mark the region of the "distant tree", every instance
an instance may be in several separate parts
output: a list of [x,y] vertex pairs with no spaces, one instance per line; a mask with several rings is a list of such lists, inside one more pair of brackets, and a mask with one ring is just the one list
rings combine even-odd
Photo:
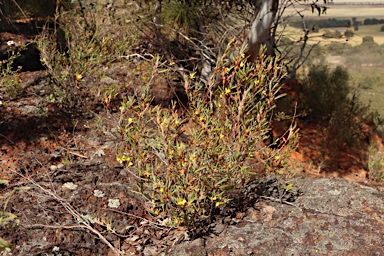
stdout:
[[358,31],[359,29],[359,25],[361,25],[361,22],[356,20],[358,19],[356,17],[352,17],[352,26],[353,26],[355,31]]
[[333,33],[329,30],[325,30],[322,36],[324,38],[332,38],[333,37]]
[[375,18],[369,19],[371,18],[368,18],[364,20],[364,25],[371,25],[382,24],[384,23],[384,19],[380,19],[380,20]]
[[350,38],[354,36],[354,32],[353,31],[348,29],[348,30],[345,31],[344,35],[346,38]]
[[361,39],[363,39],[362,43],[366,44],[369,43],[375,43],[374,40],[373,36],[366,36]]
[[325,30],[323,35],[321,36],[324,38],[341,38],[342,36],[341,32],[337,30],[333,31],[333,32],[329,30]]

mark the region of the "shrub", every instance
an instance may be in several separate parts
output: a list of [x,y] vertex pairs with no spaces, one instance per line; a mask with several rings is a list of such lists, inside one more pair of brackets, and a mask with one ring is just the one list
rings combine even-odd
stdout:
[[17,96],[20,92],[21,90],[21,86],[19,74],[19,70],[14,70],[13,68],[15,59],[19,57],[20,55],[20,50],[24,49],[24,45],[17,51],[12,51],[12,54],[6,60],[0,61],[0,89],[4,91],[8,96],[12,98]]
[[[6,197],[4,196],[0,196],[0,199],[5,199],[3,205],[2,209],[0,211],[0,225],[2,226],[6,224],[11,221],[14,221],[19,222],[17,216],[7,211],[7,208],[9,201],[13,195],[19,191],[25,191],[30,189],[31,188],[26,186],[24,187],[20,187],[13,189],[11,193]],[[0,249],[3,250],[7,251],[11,251],[11,245],[5,241],[5,240],[0,237]],[[6,185],[8,184],[8,180],[0,180],[0,185]]]
[[[185,89],[189,97],[189,107],[184,114],[174,105],[170,109],[152,105],[148,87],[138,92],[136,96],[129,97],[121,106],[120,126],[122,134],[122,142],[117,160],[125,165],[135,178],[137,185],[137,192],[143,196],[147,210],[163,219],[167,225],[194,227],[206,221],[210,221],[215,209],[227,204],[231,200],[230,193],[245,187],[258,171],[251,168],[250,160],[259,161],[265,168],[269,164],[284,161],[277,149],[270,149],[263,143],[268,137],[270,117],[274,108],[274,102],[279,96],[280,81],[283,74],[278,58],[264,57],[254,64],[248,63],[242,53],[228,66],[223,65],[229,62],[228,58],[230,48],[219,61],[214,75],[207,88],[194,80],[194,72],[185,78]],[[152,76],[158,76],[161,68],[158,59],[153,65]],[[161,69],[161,74],[168,71]],[[255,158],[257,154],[261,159]]]
[[342,35],[340,31],[337,30],[333,31],[333,32],[329,30],[325,30],[323,35],[321,36],[324,38],[328,38],[326,39],[333,38],[341,38]]
[[371,143],[368,153],[368,167],[369,175],[370,179],[380,183],[384,183],[384,152],[379,150],[378,149],[376,145],[372,144]]
[[118,7],[114,8],[106,9],[100,4],[89,3],[89,4],[78,1],[78,5],[73,4],[71,9],[67,11],[64,8],[56,15],[54,27],[46,26],[39,39],[38,44],[41,54],[42,61],[46,68],[51,79],[51,92],[48,98],[51,101],[67,107],[73,106],[81,97],[90,93],[101,96],[101,100],[106,99],[106,105],[117,92],[112,92],[113,88],[105,88],[98,83],[105,74],[108,66],[112,63],[117,61],[121,61],[122,57],[128,54],[135,39],[135,28],[131,26],[122,27],[121,21],[122,17],[126,18],[127,14],[119,12]]
[[340,67],[330,70],[327,66],[321,65],[311,67],[305,80],[304,79],[303,92],[305,96],[308,115],[307,118],[313,122],[321,125],[324,129],[322,143],[324,145],[322,154],[330,163],[336,158],[341,151],[355,146],[359,144],[365,133],[363,127],[369,112],[369,107],[361,104],[358,98],[349,85],[349,75],[346,69]]
[[351,38],[354,37],[355,33],[351,30],[347,29],[349,30],[347,30],[344,32],[344,36],[347,38]]
[[374,40],[373,36],[366,36],[362,38],[362,43],[365,44],[370,44],[375,43]]
[[306,104],[310,113],[308,117],[319,122],[329,121],[335,111],[340,108],[340,105],[346,102],[350,91],[348,83],[349,77],[348,71],[340,66],[331,71],[326,65],[313,65],[310,69],[304,81],[303,92],[307,100]]

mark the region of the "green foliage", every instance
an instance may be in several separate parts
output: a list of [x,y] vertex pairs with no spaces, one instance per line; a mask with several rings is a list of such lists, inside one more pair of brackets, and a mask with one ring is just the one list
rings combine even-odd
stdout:
[[[348,27],[352,24],[351,23],[349,19],[340,19],[331,18],[327,19],[317,19],[313,20],[309,19],[305,20],[306,26],[310,28],[312,27],[316,27],[321,29],[326,28],[334,28],[338,27],[343,28]],[[302,28],[302,21],[298,19],[294,19],[289,21],[289,25],[290,25],[297,28]]]
[[19,70],[13,70],[13,64],[16,58],[20,56],[20,52],[23,48],[22,46],[20,49],[16,51],[12,51],[12,52],[9,58],[5,60],[0,62],[0,89],[5,91],[5,92],[9,97],[13,98],[17,96],[20,92],[21,91],[21,87],[19,75]]
[[346,69],[340,67],[330,70],[327,66],[321,65],[311,67],[304,82],[304,88],[303,92],[307,100],[306,104],[309,112],[307,117],[314,122],[321,123],[322,125],[326,124],[323,136],[323,155],[331,162],[341,150],[352,147],[357,145],[364,136],[363,125],[368,112],[368,107],[360,103],[356,95],[349,85],[349,75]]
[[337,30],[333,31],[333,32],[329,30],[325,30],[323,35],[321,36],[324,38],[341,38],[342,36],[341,32]]
[[[6,211],[7,209],[8,204],[13,195],[19,191],[25,191],[30,189],[30,187],[25,186],[27,187],[20,187],[13,189],[13,190],[7,197],[1,196],[0,195],[0,199],[4,199],[5,198],[2,209],[0,212],[0,225],[2,226],[11,221],[15,221],[18,222],[18,220],[17,216],[11,213]],[[11,245],[4,240],[5,239],[0,238],[0,249],[7,251],[11,251]],[[9,181],[5,180],[0,180],[0,184],[4,184],[7,185]]]
[[362,43],[365,44],[370,44],[375,43],[374,40],[373,36],[365,36],[364,38],[363,36]]
[[[123,136],[117,160],[125,165],[135,178],[138,186],[136,191],[143,196],[147,210],[152,214],[161,217],[167,225],[195,227],[212,218],[211,214],[218,208],[226,204],[231,200],[230,193],[243,188],[256,172],[250,166],[249,160],[259,161],[265,168],[270,162],[284,160],[277,151],[266,147],[263,142],[268,138],[270,116],[275,106],[274,102],[279,96],[280,81],[283,75],[278,58],[263,57],[256,63],[248,64],[242,53],[228,66],[225,65],[230,48],[219,61],[208,89],[194,80],[194,73],[185,78],[185,88],[189,97],[189,107],[183,115],[175,105],[170,109],[151,105],[151,98],[148,93],[148,88],[139,91],[135,97],[129,97],[121,106],[120,128]],[[152,76],[167,72],[167,67],[157,59],[153,65]],[[261,154],[263,159],[254,159],[257,153]],[[146,81],[153,81],[149,77]]]
[[380,24],[384,24],[384,19],[370,18],[368,18],[364,20],[363,23],[365,25],[373,25]]
[[345,55],[352,47],[351,45],[347,43],[342,43],[332,42],[325,46],[324,45],[324,49],[331,55],[336,55],[334,54],[341,55]]
[[346,102],[350,91],[348,83],[349,77],[348,71],[341,67],[338,67],[331,71],[326,65],[316,65],[311,67],[304,81],[304,89],[303,93],[305,94],[307,101],[307,105],[310,112],[309,117],[319,121],[329,121],[333,113],[339,108],[341,103]]
[[369,175],[370,179],[371,179],[377,182],[384,184],[384,152],[379,150],[376,145],[372,144],[371,143],[368,153],[368,167]]
[[123,13],[119,13],[113,9],[104,10],[101,5],[87,4],[83,3],[82,5],[74,6],[71,10],[67,11],[63,8],[57,15],[54,28],[46,27],[38,41],[38,45],[41,52],[41,58],[43,63],[46,67],[51,79],[51,90],[47,100],[55,103],[69,107],[73,106],[78,101],[86,94],[92,92],[96,95],[101,95],[101,100],[108,104],[118,92],[103,92],[111,89],[100,86],[97,82],[88,83],[85,81],[100,81],[106,71],[105,67],[112,63],[117,61],[128,54],[135,39],[135,29],[132,25],[125,28],[121,27],[121,16],[127,16]]
[[354,37],[355,33],[351,30],[346,30],[344,33],[344,35],[346,38],[350,38]]
[[189,29],[197,29],[197,24],[199,17],[200,12],[198,6],[193,5],[193,2],[187,1],[180,1],[172,0],[168,4],[164,5],[163,10],[162,17],[166,23],[170,23],[177,26],[177,27]]

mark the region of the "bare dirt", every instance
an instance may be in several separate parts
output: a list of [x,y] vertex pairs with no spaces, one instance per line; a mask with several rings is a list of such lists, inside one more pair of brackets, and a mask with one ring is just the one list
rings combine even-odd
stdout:
[[[383,187],[368,180],[366,157],[367,143],[356,151],[341,152],[339,157],[324,170],[316,169],[319,159],[321,131],[309,124],[299,123],[301,138],[297,151],[291,154],[292,166],[300,177],[293,180],[298,190],[284,199],[288,204],[281,204],[274,193],[264,193],[276,190],[274,183],[265,183],[261,193],[258,186],[249,188],[249,204],[236,203],[243,206],[222,213],[201,237],[192,238],[187,231],[166,228],[146,212],[143,203],[135,193],[128,171],[116,161],[116,145],[120,142],[117,127],[119,112],[105,108],[102,104],[89,101],[87,108],[68,111],[53,104],[47,104],[45,99],[47,80],[46,71],[21,72],[22,92],[17,98],[10,98],[2,92],[0,99],[3,103],[0,107],[0,179],[9,179],[9,184],[0,187],[0,195],[8,196],[15,187],[30,186],[30,190],[18,193],[9,201],[7,210],[18,216],[21,223],[10,222],[0,228],[0,236],[13,245],[13,251],[2,255],[116,255],[113,247],[128,255],[347,255],[383,255],[384,228]],[[151,91],[161,102],[169,100],[170,91],[160,87]],[[115,73],[110,73],[111,79],[122,79],[117,68]],[[278,124],[274,129],[278,134]]]

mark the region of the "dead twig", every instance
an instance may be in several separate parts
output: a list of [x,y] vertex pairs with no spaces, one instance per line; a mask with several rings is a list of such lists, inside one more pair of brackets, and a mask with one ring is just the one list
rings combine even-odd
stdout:
[[1,134],[0,135],[0,136],[4,138],[13,145],[15,145],[15,143],[5,136]]
[[77,228],[87,229],[88,230],[95,235],[113,251],[117,255],[122,256],[123,254],[110,243],[99,231],[92,227],[89,221],[83,216],[68,202],[64,199],[59,196],[54,191],[45,188],[40,185],[33,180],[29,178],[27,178],[28,181],[43,192],[43,195],[48,196],[52,199],[56,201],[80,224],[78,225],[66,225],[68,226],[62,225],[52,225],[38,224],[28,225],[31,227],[36,227],[59,228],[66,228],[70,229]]
[[271,201],[280,203],[289,205],[294,207],[300,210],[301,211],[303,210],[298,206],[287,201],[285,201],[271,197],[265,196],[261,196],[261,198],[266,199]]

